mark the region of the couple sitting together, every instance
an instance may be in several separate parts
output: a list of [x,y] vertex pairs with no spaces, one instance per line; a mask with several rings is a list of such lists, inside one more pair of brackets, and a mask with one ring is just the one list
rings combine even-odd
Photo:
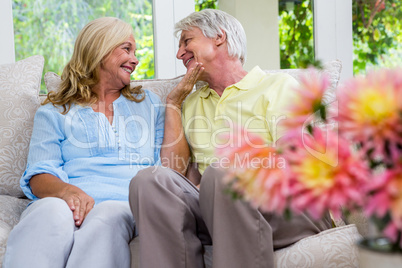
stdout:
[[[140,238],[140,268],[157,268],[204,267],[203,245],[213,245],[213,268],[265,268],[274,266],[274,250],[286,247],[302,239],[332,227],[329,216],[317,222],[303,214],[288,220],[276,215],[262,212],[241,200],[234,200],[224,192],[222,180],[226,170],[211,165],[217,141],[215,133],[226,127],[227,120],[239,124],[250,122],[251,129],[263,130],[267,142],[274,142],[282,131],[280,127],[274,127],[271,118],[287,114],[286,107],[292,99],[292,88],[298,83],[287,74],[266,74],[258,66],[247,72],[242,68],[246,58],[246,37],[241,24],[233,17],[219,10],[205,10],[191,14],[176,24],[175,31],[180,37],[177,57],[188,69],[181,82],[168,95],[166,105],[154,94],[146,89],[130,87],[130,76],[139,63],[136,57],[136,44],[131,25],[112,17],[97,19],[87,24],[78,35],[72,57],[63,71],[58,92],[50,92],[35,116],[27,167],[21,179],[21,187],[28,198],[33,200],[22,214],[21,219],[9,236],[3,268],[37,267],[44,268],[74,267],[119,268],[130,267],[130,242],[137,233]],[[196,82],[202,80],[208,84],[190,95]]]

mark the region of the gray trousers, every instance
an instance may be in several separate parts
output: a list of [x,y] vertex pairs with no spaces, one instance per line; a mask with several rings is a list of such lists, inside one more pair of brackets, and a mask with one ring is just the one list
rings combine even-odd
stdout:
[[19,268],[23,267],[58,268],[67,267],[76,268],[80,267],[91,268],[115,268],[130,268],[130,254],[129,243],[133,237],[135,225],[133,217],[127,202],[117,201],[105,201],[95,206],[87,216],[79,228],[75,226],[71,211],[64,200],[57,198],[47,197],[34,202],[23,212],[20,222],[16,225],[10,234],[7,245],[6,253],[3,265],[4,268]]
[[137,223],[138,232],[140,237],[140,268],[147,268],[163,267],[168,268],[182,268],[203,267],[202,245],[213,243],[213,268],[268,268],[274,265],[274,250],[286,247],[304,238],[318,233],[331,227],[331,220],[328,213],[323,220],[316,222],[304,215],[295,216],[290,221],[274,214],[262,213],[241,200],[234,200],[224,192],[224,186],[221,181],[224,173],[221,169],[208,167],[201,178],[200,193],[194,185],[181,175],[167,168],[159,167],[154,167],[140,171],[133,179],[130,185],[130,191],[129,202]]

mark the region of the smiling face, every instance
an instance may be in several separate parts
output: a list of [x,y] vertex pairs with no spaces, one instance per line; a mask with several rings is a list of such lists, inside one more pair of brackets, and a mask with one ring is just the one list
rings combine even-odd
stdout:
[[205,37],[200,29],[196,27],[193,27],[189,30],[182,30],[179,45],[179,49],[176,56],[179,60],[182,60],[187,69],[191,68],[195,62],[201,62],[207,73],[213,65],[211,64],[215,59],[218,52],[218,47],[221,41],[217,39]]
[[105,57],[101,64],[99,74],[100,79],[100,83],[104,83],[108,84],[108,87],[112,89],[121,89],[125,86],[129,84],[131,79],[131,74],[135,69],[139,62],[135,55],[136,49],[136,44],[133,36],[130,36],[126,41],[118,46],[109,54]]

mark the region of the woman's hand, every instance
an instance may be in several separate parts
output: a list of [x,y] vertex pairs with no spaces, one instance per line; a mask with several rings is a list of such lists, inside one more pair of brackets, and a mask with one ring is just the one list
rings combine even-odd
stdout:
[[46,173],[33,176],[30,181],[30,184],[33,194],[40,198],[51,197],[56,197],[64,200],[67,204],[71,210],[73,214],[73,218],[76,226],[80,226],[89,212],[93,207],[95,203],[93,198],[85,193],[84,191],[77,187],[68,183],[64,182],[57,177]]
[[186,172],[188,163],[190,159],[190,151],[184,133],[181,118],[181,106],[186,97],[190,94],[201,73],[202,73],[204,69],[201,63],[196,62],[194,68],[190,68],[180,82],[169,94],[166,100],[165,121],[164,136],[161,151],[160,153],[162,161],[162,165],[166,166],[179,172],[184,175]]
[[93,198],[87,194],[79,188],[75,186],[68,184],[65,188],[65,190],[61,193],[60,198],[66,202],[73,213],[73,218],[77,227],[81,225],[85,218],[93,207],[95,203]]
[[174,105],[175,107],[180,109],[182,104],[185,99],[191,92],[201,73],[203,72],[204,68],[202,67],[202,63],[196,62],[194,67],[189,69],[186,74],[177,86],[171,91],[167,97],[167,101],[166,99],[168,105]]

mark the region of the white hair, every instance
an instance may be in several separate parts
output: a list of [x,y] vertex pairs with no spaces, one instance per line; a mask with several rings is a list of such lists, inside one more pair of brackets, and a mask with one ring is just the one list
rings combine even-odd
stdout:
[[198,12],[194,12],[189,15],[175,24],[174,32],[177,37],[183,30],[189,30],[193,27],[197,27],[201,30],[205,37],[214,38],[218,35],[222,35],[225,31],[228,47],[228,52],[229,56],[238,58],[243,65],[245,63],[247,50],[246,43],[246,35],[240,22],[235,18],[224,11],[213,9],[205,9]]

